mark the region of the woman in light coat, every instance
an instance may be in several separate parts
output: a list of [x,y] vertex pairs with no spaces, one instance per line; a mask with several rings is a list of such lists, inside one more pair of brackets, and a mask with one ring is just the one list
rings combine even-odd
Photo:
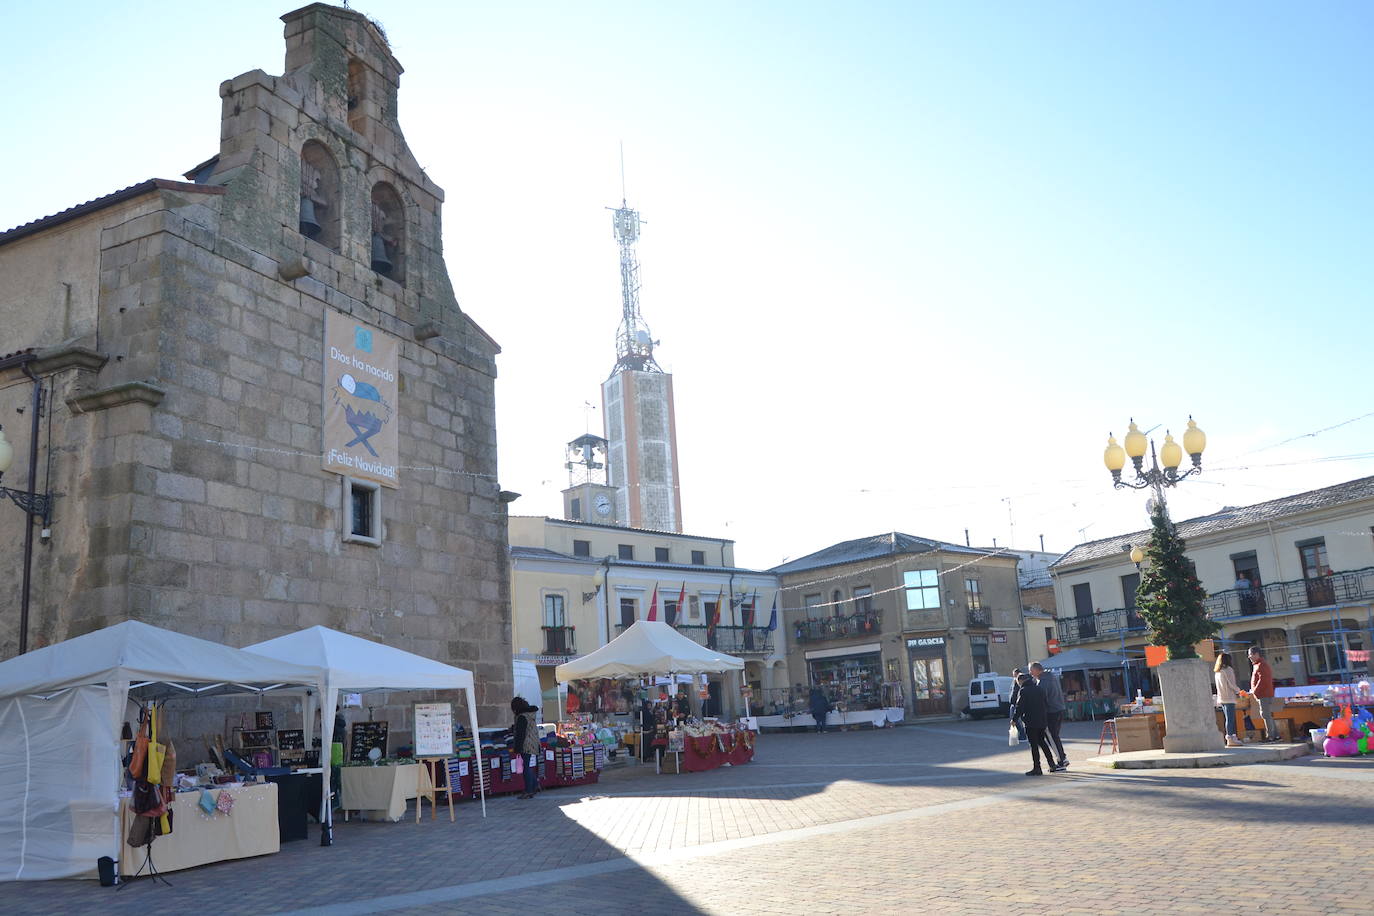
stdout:
[[1236,715],[1236,707],[1238,696],[1238,688],[1229,653],[1223,652],[1218,654],[1214,666],[1214,678],[1218,703],[1222,708],[1225,721],[1226,741],[1227,746],[1234,747],[1243,746],[1237,734]]

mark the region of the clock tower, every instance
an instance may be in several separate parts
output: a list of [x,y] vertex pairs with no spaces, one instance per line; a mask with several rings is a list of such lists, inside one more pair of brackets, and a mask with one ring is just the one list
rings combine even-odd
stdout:
[[608,444],[606,439],[588,433],[567,444],[568,459],[565,465],[569,472],[569,487],[563,491],[565,519],[612,525],[620,524],[616,510],[616,488],[608,484],[606,459]]

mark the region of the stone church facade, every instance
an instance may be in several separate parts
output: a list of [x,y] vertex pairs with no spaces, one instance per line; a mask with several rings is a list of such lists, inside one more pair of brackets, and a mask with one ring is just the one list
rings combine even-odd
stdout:
[[[238,647],[319,623],[474,670],[483,720],[497,721],[512,689],[506,498],[498,486],[494,389],[498,346],[458,305],[441,254],[442,191],[425,174],[406,145],[396,116],[400,68],[383,34],[358,12],[316,3],[285,15],[286,74],[246,73],[221,85],[222,123],[219,153],[178,181],[152,180],[0,234],[0,421],[16,455],[3,485],[22,489],[28,480],[34,390],[40,393],[36,488],[52,494],[51,517],[33,549],[27,645],[35,649],[130,617]],[[335,366],[324,338],[328,321],[339,322],[360,339],[394,344],[390,403],[371,385],[348,380],[348,395],[373,397],[386,411],[348,413],[360,439],[388,422],[395,446],[390,475],[368,480],[325,467],[327,414]],[[0,631],[0,658],[18,652],[23,514],[0,526]]]

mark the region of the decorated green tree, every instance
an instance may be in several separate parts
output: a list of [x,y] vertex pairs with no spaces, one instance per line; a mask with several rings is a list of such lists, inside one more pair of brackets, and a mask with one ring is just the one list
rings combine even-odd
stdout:
[[1195,644],[1216,634],[1218,627],[1206,614],[1203,604],[1206,594],[1184,552],[1185,543],[1178,535],[1161,501],[1156,501],[1151,510],[1153,530],[1146,551],[1147,567],[1143,570],[1137,596],[1138,611],[1150,629],[1152,644],[1167,646],[1171,659],[1196,658]]

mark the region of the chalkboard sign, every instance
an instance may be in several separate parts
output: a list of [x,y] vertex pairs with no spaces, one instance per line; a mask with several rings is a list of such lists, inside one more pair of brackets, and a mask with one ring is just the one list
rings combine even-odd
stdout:
[[304,731],[300,729],[283,729],[277,731],[278,744],[278,748],[282,750],[303,750],[305,746],[304,741]]
[[349,754],[349,761],[356,763],[368,763],[368,752],[374,747],[378,748],[385,757],[387,749],[388,722],[359,722],[351,724],[351,734]]
[[428,703],[414,705],[415,725],[415,757],[449,757],[453,752],[453,732],[451,703]]

